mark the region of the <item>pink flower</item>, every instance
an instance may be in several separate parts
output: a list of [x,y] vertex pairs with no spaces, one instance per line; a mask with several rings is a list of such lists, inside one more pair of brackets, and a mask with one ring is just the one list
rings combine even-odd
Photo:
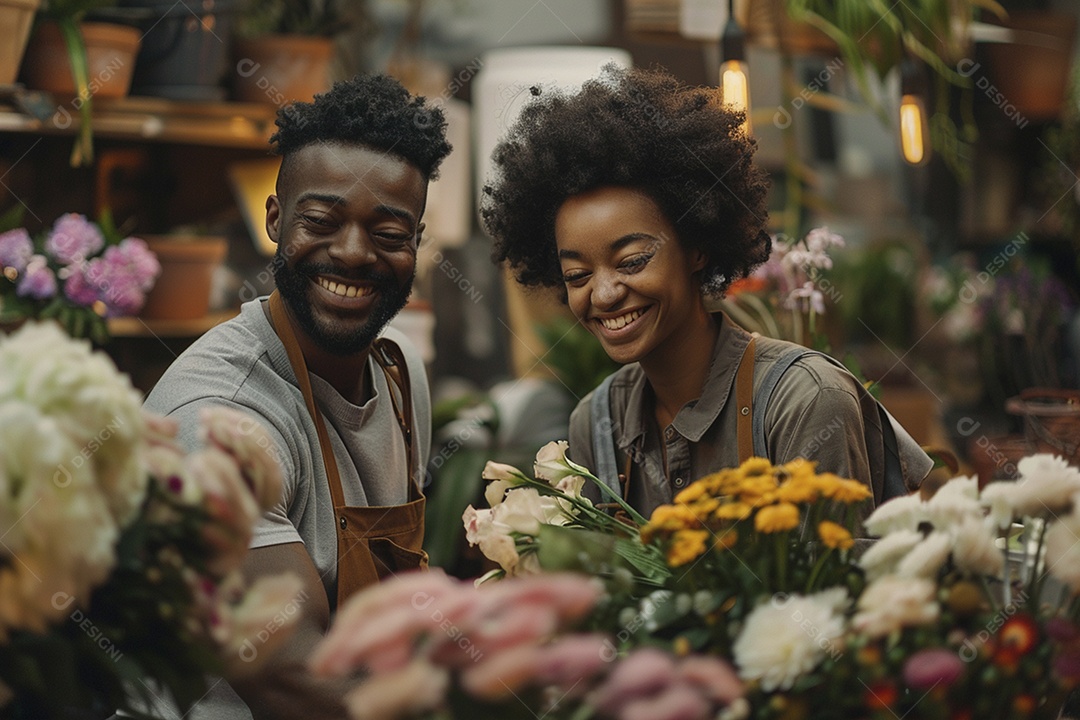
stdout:
[[523,644],[534,644],[547,639],[558,628],[558,617],[556,609],[539,603],[502,604],[492,613],[490,603],[483,603],[483,617],[471,616],[467,624],[476,628],[474,643],[485,655]]
[[[371,653],[377,649],[388,652],[392,650],[397,658],[401,657],[401,648],[410,654],[416,630],[426,624],[440,609],[447,598],[456,597],[460,588],[457,582],[440,571],[404,573],[355,595],[339,610],[333,626],[325,638],[318,645],[309,660],[309,666],[318,675],[342,675],[369,662]],[[388,622],[387,615],[394,608],[402,613],[392,624]],[[408,610],[415,610],[417,615],[410,615]]]
[[33,253],[33,243],[27,231],[23,228],[17,228],[0,234],[0,268],[9,267],[20,273],[24,271]]
[[620,720],[704,720],[710,716],[711,705],[696,690],[685,684],[677,683],[665,688],[655,696],[635,699],[627,703],[617,715]]
[[277,445],[258,421],[248,414],[222,406],[217,406],[200,411],[202,437],[209,446],[219,448],[233,458],[239,467],[246,485],[261,510],[274,506],[280,499],[282,483]]
[[533,678],[537,663],[540,658],[540,648],[533,643],[510,648],[490,656],[486,656],[478,663],[463,670],[461,674],[461,683],[464,690],[481,699],[496,701],[508,697]]
[[449,674],[445,669],[434,666],[421,657],[403,668],[391,673],[385,673],[371,678],[349,693],[346,699],[349,716],[353,720],[386,720],[394,718],[411,716],[437,708],[444,700],[449,683]]
[[91,307],[99,298],[98,287],[88,278],[88,263],[79,263],[68,266],[66,270],[68,274],[64,284],[64,293],[71,302],[86,307]]
[[539,682],[556,684],[565,687],[590,678],[597,674],[608,662],[608,653],[611,647],[611,641],[607,636],[599,634],[580,634],[563,637],[542,649],[536,662],[535,675]]
[[605,682],[596,690],[592,705],[601,712],[611,715],[617,715],[619,711],[627,702],[636,698],[651,696],[671,684],[675,679],[675,663],[670,655],[658,649],[652,648],[644,648],[635,651],[618,663]]
[[701,692],[712,701],[726,706],[744,695],[744,688],[731,665],[719,658],[703,655],[692,655],[680,660],[677,669],[678,676]]
[[16,294],[23,297],[28,296],[35,299],[45,299],[54,296],[57,291],[57,285],[56,278],[52,270],[48,267],[46,259],[40,255],[32,255],[29,260],[23,273],[16,287]]
[[553,573],[537,577],[522,578],[519,582],[501,582],[487,590],[484,596],[487,603],[495,606],[526,604],[551,607],[556,610],[561,621],[571,621],[580,618],[592,609],[603,592],[600,586],[587,577],[571,573]]
[[908,686],[916,690],[925,691],[939,685],[946,689],[963,675],[964,663],[955,652],[941,648],[922,650],[909,657],[905,663],[903,669],[904,679]]
[[68,213],[57,219],[45,243],[45,250],[63,266],[89,257],[97,253],[104,245],[104,238],[97,226],[87,220],[84,215]]

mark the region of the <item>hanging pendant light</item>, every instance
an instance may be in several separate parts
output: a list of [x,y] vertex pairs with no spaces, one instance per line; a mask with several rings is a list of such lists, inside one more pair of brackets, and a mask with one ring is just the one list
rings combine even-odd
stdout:
[[719,81],[723,103],[745,113],[745,120],[741,129],[748,135],[752,132],[750,117],[750,100],[748,66],[745,60],[745,33],[735,18],[733,0],[729,0],[728,17],[722,34],[721,43],[722,62],[719,73]]

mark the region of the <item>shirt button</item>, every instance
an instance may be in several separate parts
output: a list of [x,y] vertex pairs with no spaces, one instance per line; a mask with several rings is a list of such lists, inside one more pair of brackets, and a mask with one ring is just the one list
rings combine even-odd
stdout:
[[347,520],[345,516],[341,516],[340,519],[340,525],[341,529],[346,529],[347,527]]
[[675,478],[674,483],[675,487],[681,488],[685,485],[685,481],[683,477],[679,477]]
[[667,440],[671,440],[675,437],[675,432],[674,428],[669,426],[665,432],[665,436]]

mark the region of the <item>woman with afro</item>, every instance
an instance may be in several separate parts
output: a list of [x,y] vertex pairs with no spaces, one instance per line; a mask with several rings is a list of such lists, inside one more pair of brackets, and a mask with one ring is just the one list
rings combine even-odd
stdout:
[[570,419],[570,457],[590,468],[646,516],[696,479],[757,454],[779,464],[800,457],[817,461],[819,470],[859,479],[873,488],[875,504],[918,486],[931,469],[931,460],[849,373],[831,359],[790,343],[751,335],[720,312],[709,312],[708,300],[722,297],[729,285],[767,259],[772,244],[766,230],[768,177],[751,162],[756,143],[740,129],[744,116],[721,105],[716,88],[688,89],[663,72],[609,68],[574,95],[533,88],[534,98],[493,154],[496,176],[486,189],[480,215],[495,241],[494,258],[509,262],[520,284],[560,288],[571,311],[623,368],[579,404]]

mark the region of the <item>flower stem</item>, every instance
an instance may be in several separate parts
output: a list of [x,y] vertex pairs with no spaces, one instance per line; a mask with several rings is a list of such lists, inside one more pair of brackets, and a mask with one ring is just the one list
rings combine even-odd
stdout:
[[79,131],[71,153],[70,163],[72,167],[89,166],[93,160],[92,127],[92,95],[89,86],[87,51],[79,26],[80,16],[59,18],[58,23],[67,48],[75,87],[78,99],[82,101],[80,107],[80,122]]

